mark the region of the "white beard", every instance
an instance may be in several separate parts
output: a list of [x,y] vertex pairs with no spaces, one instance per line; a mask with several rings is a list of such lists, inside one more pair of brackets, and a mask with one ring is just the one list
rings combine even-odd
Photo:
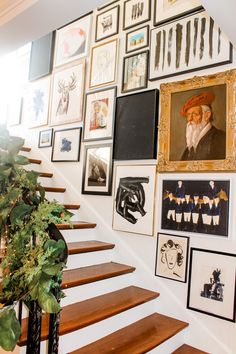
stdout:
[[193,147],[195,151],[196,149],[199,141],[199,137],[203,129],[206,125],[207,123],[202,120],[201,123],[197,124],[193,123],[187,123],[186,130],[186,143],[189,150]]

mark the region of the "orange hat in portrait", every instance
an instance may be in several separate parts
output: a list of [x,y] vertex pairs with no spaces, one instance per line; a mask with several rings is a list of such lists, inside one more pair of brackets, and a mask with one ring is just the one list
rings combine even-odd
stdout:
[[203,105],[211,105],[215,98],[215,95],[211,92],[203,92],[203,93],[191,97],[183,106],[180,111],[180,114],[183,116],[187,116],[187,112],[190,108]]

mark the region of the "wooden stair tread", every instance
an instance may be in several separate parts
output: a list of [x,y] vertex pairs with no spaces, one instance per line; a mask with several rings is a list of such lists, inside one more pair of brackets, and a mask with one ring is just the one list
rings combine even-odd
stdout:
[[59,230],[67,230],[80,229],[95,228],[96,226],[96,224],[95,223],[91,223],[82,221],[73,221],[69,223],[58,224],[56,225]]
[[66,190],[66,188],[52,187],[48,187],[42,186],[46,192],[62,193],[64,193]]
[[173,352],[172,354],[209,354],[206,352],[193,347],[186,344],[183,345]]
[[72,352],[71,354],[108,354],[112,353],[119,354],[140,354],[148,352],[176,334],[188,326],[188,324],[179,320],[156,313],[151,315],[117,331],[97,341]]
[[41,160],[29,158],[30,159],[28,159],[30,163],[35,164],[40,164],[43,162]]
[[62,289],[69,288],[97,281],[110,278],[124,274],[134,272],[135,268],[130,266],[113,262],[106,263],[95,265],[83,267],[65,271],[63,272]]
[[[106,294],[102,295],[83,301],[66,306],[62,309],[59,330],[60,335],[63,335],[90,325],[105,319],[154,299],[158,297],[159,293],[133,286],[131,286]],[[28,319],[22,319],[22,330],[18,345],[22,346],[26,344],[27,338],[27,333]],[[48,338],[48,322],[49,316],[44,314],[42,321],[42,327],[41,340],[44,340]]]
[[40,172],[40,176],[38,177],[51,178],[53,177],[53,173]]
[[69,253],[70,255],[75,254],[91,252],[105,250],[111,249],[115,247],[115,245],[113,244],[103,242],[99,241],[91,240],[93,241],[86,241],[67,243]]
[[64,206],[66,209],[77,210],[80,208],[80,205],[76,204],[64,204]]
[[24,146],[19,150],[26,152],[30,152],[31,150],[32,149],[28,147],[24,147]]

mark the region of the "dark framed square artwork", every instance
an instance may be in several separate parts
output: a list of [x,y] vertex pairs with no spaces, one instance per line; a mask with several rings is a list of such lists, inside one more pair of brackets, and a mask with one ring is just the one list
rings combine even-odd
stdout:
[[99,13],[96,17],[95,41],[96,42],[112,36],[118,33],[119,27],[119,17],[120,7],[121,6],[117,5],[101,13]]
[[39,148],[51,147],[52,146],[53,134],[53,130],[51,127],[50,129],[44,130],[39,132],[39,136],[38,147]]
[[158,114],[159,92],[157,89],[123,96],[117,98],[116,111],[115,128],[114,151],[114,160],[128,160],[151,159],[155,159],[157,154],[157,126]]
[[77,128],[73,128],[58,130],[54,131],[54,135],[52,152],[51,161],[54,162],[74,162],[79,161],[81,140],[82,128],[80,127],[75,127]]
[[151,0],[127,0],[124,2],[123,23],[123,30],[125,30],[150,20],[151,16]]

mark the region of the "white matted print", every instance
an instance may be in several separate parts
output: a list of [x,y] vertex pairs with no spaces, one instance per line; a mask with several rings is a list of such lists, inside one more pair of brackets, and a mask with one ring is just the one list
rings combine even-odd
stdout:
[[131,166],[123,165],[116,165],[116,171],[114,197],[113,225],[113,229],[117,230],[146,235],[153,235],[154,213],[154,203],[156,168],[152,165],[135,165]]
[[85,65],[85,61],[84,59],[74,62],[65,66],[55,70],[53,74],[51,94],[50,121],[51,126],[81,121],[82,120],[83,108],[84,81]]
[[51,161],[56,162],[79,161],[80,151],[81,133],[82,127],[77,127],[79,128],[75,128],[60,130],[58,130],[54,132],[54,137],[52,153]]
[[124,30],[132,27],[147,21],[150,20],[151,12],[151,1],[149,0],[128,0],[124,2],[123,27]]
[[108,10],[98,14],[96,18],[96,26],[95,41],[98,41],[114,35],[118,33],[119,23],[119,5],[116,6]]
[[147,47],[149,44],[149,26],[148,25],[146,26],[142,26],[144,27],[128,32],[126,35],[126,53],[128,53]]
[[45,130],[39,132],[39,137],[38,148],[50,147],[52,146],[53,128]]

